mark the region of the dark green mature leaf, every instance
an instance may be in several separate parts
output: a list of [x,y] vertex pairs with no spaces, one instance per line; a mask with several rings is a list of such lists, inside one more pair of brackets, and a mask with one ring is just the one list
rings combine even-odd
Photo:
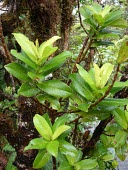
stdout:
[[94,96],[93,96],[91,88],[89,86],[78,74],[74,73],[75,74],[71,74],[69,78],[72,80],[71,87],[79,94],[88,100],[93,100],[94,98]]
[[5,67],[6,70],[15,77],[20,80],[30,82],[31,80],[27,75],[27,69],[22,65],[18,63],[9,63],[11,64],[7,64]]
[[105,99],[98,104],[100,106],[122,106],[127,105],[128,101],[128,99],[121,99],[111,98],[107,98]]
[[113,11],[109,13],[109,14],[105,16],[105,21],[104,25],[106,26],[110,26],[112,23],[121,18],[122,12],[121,10],[115,10],[117,11]]
[[42,149],[44,150],[39,150],[39,151],[35,159],[33,164],[33,168],[37,169],[41,168],[50,160],[51,156],[52,155],[45,150],[47,149]]
[[42,138],[34,138],[36,139],[32,139],[29,143],[28,146],[26,146],[24,150],[27,151],[25,150],[34,149],[42,149],[46,148],[46,147],[48,143],[49,142]]
[[18,91],[18,94],[21,95],[28,97],[31,97],[37,95],[40,91],[40,90],[32,85],[31,85],[28,83],[23,83]]
[[63,82],[59,80],[50,80],[45,82],[44,82],[40,84],[38,84],[38,87],[43,91],[47,93],[52,96],[59,98],[66,98],[70,96],[71,94],[72,96],[72,91],[70,87]]
[[44,95],[39,95],[36,97],[41,104],[44,104],[45,101],[49,102],[51,107],[56,110],[59,110],[60,108],[60,104],[58,100],[54,97],[47,94],[42,94]]
[[54,141],[50,141],[47,146],[46,148],[47,150],[52,156],[57,157],[58,154],[59,142],[58,140],[52,140]]
[[84,160],[83,160],[75,164],[75,166],[77,169],[81,169],[88,170],[96,168],[98,165],[97,161],[94,159],[86,159]]
[[121,18],[117,20],[112,23],[111,26],[116,27],[123,28],[127,28],[128,27],[128,23],[126,22],[127,21]]
[[11,54],[17,58],[22,61],[29,66],[34,69],[36,69],[37,66],[36,65],[31,59],[26,56],[25,56],[21,53],[19,53],[15,50],[11,50]]
[[61,67],[63,63],[64,63],[67,58],[71,56],[71,53],[68,51],[64,51],[64,52],[60,54],[46,62],[40,70],[39,72],[43,74],[45,76],[52,72],[56,70],[60,67]]
[[68,162],[65,162],[61,163],[58,169],[59,170],[74,170],[73,166],[71,166]]
[[128,126],[127,121],[125,115],[125,111],[119,108],[117,108],[117,109],[113,111],[113,115],[116,116],[114,118],[119,125],[124,129],[127,130]]
[[109,41],[96,41],[91,45],[94,47],[103,46],[101,45],[110,46],[108,45],[113,46],[115,45],[113,42]]
[[47,140],[51,140],[52,136],[52,130],[47,121],[41,116],[37,114],[36,114],[33,119],[34,125],[39,133]]
[[118,130],[115,135],[114,141],[115,147],[120,147],[124,145],[125,144],[128,137],[128,133],[126,131],[122,130]]
[[97,90],[95,83],[95,82],[90,74],[84,69],[79,65],[77,63],[78,72],[80,75],[85,81],[86,82],[88,83],[90,87],[94,90]]

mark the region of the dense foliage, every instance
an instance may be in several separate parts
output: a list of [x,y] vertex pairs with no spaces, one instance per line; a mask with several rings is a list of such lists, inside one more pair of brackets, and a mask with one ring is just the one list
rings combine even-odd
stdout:
[[[13,45],[15,49],[8,50],[1,26],[1,38],[4,53],[1,62],[0,95],[1,93],[0,104],[1,108],[0,119],[1,149],[0,166],[8,170],[19,169],[31,169],[86,170],[97,170],[114,169],[118,166],[117,157],[122,160],[125,160],[128,149],[128,101],[127,97],[128,91],[127,69],[128,51],[128,35],[123,36],[124,30],[128,25],[125,19],[122,17],[124,13],[124,8],[120,9],[111,5],[102,5],[88,1],[77,1],[77,12],[79,17],[76,17],[76,22],[73,27],[70,37],[67,35],[66,26],[59,28],[63,43],[60,41],[61,37],[56,35],[40,43],[40,40],[33,41],[25,35],[16,30],[13,34]],[[70,19],[65,20],[65,23],[71,21],[72,15]],[[61,44],[61,48],[58,50],[57,44]],[[68,26],[68,32],[70,31],[71,23]],[[70,44],[68,50],[68,39]]]

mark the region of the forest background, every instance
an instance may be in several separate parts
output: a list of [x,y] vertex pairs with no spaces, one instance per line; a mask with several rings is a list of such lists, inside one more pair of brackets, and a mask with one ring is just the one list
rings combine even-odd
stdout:
[[4,12],[0,17],[0,37],[1,41],[0,52],[0,169],[13,170],[17,169],[21,170],[44,169],[48,170],[55,169],[62,170],[66,169],[71,170],[81,170],[98,169],[102,170],[109,169],[116,169],[118,165],[117,156],[121,161],[125,160],[128,150],[128,145],[127,141],[128,135],[128,69],[127,61],[128,57],[128,26],[127,22],[128,0],[95,1],[83,0],[4,0],[1,8]]

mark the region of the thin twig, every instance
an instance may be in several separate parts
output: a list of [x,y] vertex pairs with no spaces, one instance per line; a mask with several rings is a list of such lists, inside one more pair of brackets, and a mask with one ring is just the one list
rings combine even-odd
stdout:
[[76,61],[74,64],[74,66],[72,72],[73,73],[75,73],[77,69],[76,66],[77,63],[78,65],[81,61],[81,57],[88,42],[89,38],[88,36],[87,36],[84,41],[82,48],[80,51],[80,52]]
[[88,35],[88,33],[85,28],[82,22],[82,20],[80,12],[80,4],[79,0],[77,0],[78,8],[78,13],[80,21],[80,24],[86,34]]

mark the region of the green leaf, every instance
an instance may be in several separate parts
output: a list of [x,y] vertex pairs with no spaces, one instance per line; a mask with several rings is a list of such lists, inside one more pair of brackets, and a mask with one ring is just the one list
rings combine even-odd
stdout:
[[74,170],[74,168],[67,162],[63,162],[63,164],[62,162],[58,168],[58,170]]
[[109,63],[105,63],[100,69],[98,65],[94,63],[94,73],[95,77],[96,87],[102,89],[106,84],[114,68],[114,65],[113,65]]
[[21,53],[19,53],[15,50],[11,50],[11,54],[23,62],[29,66],[34,69],[36,69],[37,66],[36,65],[31,59],[26,56],[25,56]]
[[60,104],[58,100],[56,100],[56,98],[47,94],[42,94],[44,95],[39,95],[36,97],[40,103],[44,104],[45,101],[49,102],[51,107],[56,110],[59,110],[60,108]]
[[53,134],[52,139],[53,140],[54,140],[59,137],[62,133],[71,128],[71,127],[66,125],[62,125],[60,126],[59,126]]
[[98,90],[97,89],[95,85],[95,81],[94,83],[93,79],[89,73],[79,65],[78,64],[76,65],[78,69],[78,72],[80,75],[85,81],[86,82],[88,83],[90,87],[94,90]]
[[52,140],[54,141],[50,141],[47,146],[46,148],[47,150],[52,156],[57,157],[58,153],[59,141],[57,140]]
[[127,121],[126,119],[124,110],[123,110],[119,108],[118,108],[112,112],[115,117],[114,118],[117,123],[124,129],[127,130],[128,126]]
[[42,138],[34,138],[36,139],[32,139],[29,143],[28,146],[25,147],[24,151],[31,149],[41,149],[46,148],[46,147],[48,143],[49,142]]
[[86,159],[84,160],[83,160],[75,164],[75,166],[77,169],[78,170],[85,169],[83,170],[88,170],[96,168],[98,165],[97,161],[94,159]]
[[28,97],[36,96],[40,91],[40,90],[32,85],[31,85],[28,83],[23,83],[18,91],[18,94],[21,95]]
[[93,3],[93,5],[91,6],[87,5],[86,7],[95,14],[99,14],[102,10],[102,6],[97,3]]
[[27,81],[28,82],[32,80],[27,76],[27,69],[25,67],[18,63],[11,63],[6,65],[5,64],[5,69],[11,74],[18,79],[23,81]]
[[80,12],[83,17],[87,19],[87,18],[91,18],[92,13],[91,12],[85,5],[84,5],[80,7]]
[[46,78],[41,74],[37,74],[35,71],[35,73],[31,72],[28,72],[28,76],[34,81],[41,82]]
[[44,149],[43,150],[39,150],[39,151],[34,161],[33,166],[34,169],[38,169],[43,167],[50,159],[51,158],[51,154],[49,153]]
[[42,83],[43,84],[38,84],[38,87],[43,91],[47,93],[52,96],[59,98],[66,98],[70,96],[71,94],[72,96],[72,91],[68,85],[67,85],[63,82],[59,80],[51,80],[47,81]]
[[85,102],[86,103],[83,103],[79,105],[78,106],[78,107],[81,111],[88,112],[88,107],[89,109],[90,104],[89,104]]
[[52,72],[56,70],[60,67],[61,67],[63,63],[64,63],[67,58],[71,56],[71,53],[68,51],[64,51],[64,52],[51,59],[46,62],[40,70],[39,72],[43,74],[45,76]]
[[71,87],[79,94],[85,98],[85,99],[90,100],[92,101],[94,98],[92,91],[90,87],[78,74],[74,73],[75,74],[71,74],[69,78],[72,80]]
[[104,23],[105,27],[107,26],[111,26],[112,23],[121,18],[122,12],[121,10],[115,10],[117,11],[113,11],[109,13],[105,16],[105,25]]
[[109,154],[106,154],[101,158],[105,161],[109,161],[114,160],[114,155],[107,153]]
[[126,131],[122,130],[118,130],[115,135],[114,141],[115,147],[116,149],[116,147],[120,147],[124,145],[125,144],[128,137],[128,133]]
[[39,65],[43,64],[51,54],[52,54],[59,48],[57,47],[48,46],[46,47],[45,48],[43,52],[42,58],[39,59],[38,62]]
[[41,116],[37,114],[36,114],[33,119],[34,125],[39,133],[47,140],[51,140],[52,136],[52,129],[51,128],[45,119]]
[[39,56],[39,54],[36,47],[33,42],[29,40],[26,36],[20,33],[13,33],[14,36],[16,40],[23,50],[27,55],[33,62],[37,63],[37,60]]
[[106,5],[104,9],[102,10],[101,14],[103,18],[108,14],[109,14],[109,13],[112,8],[110,5]]
[[54,133],[56,131],[59,126],[64,125],[68,118],[68,115],[66,114],[60,117],[56,117],[58,118],[56,119],[52,129]]
[[127,55],[128,49],[128,40],[126,41],[124,41],[121,46],[118,54],[117,63],[121,64],[121,63],[125,62],[128,58],[128,53]]
[[[39,50],[39,55],[41,60],[42,59],[45,58],[45,55],[47,55],[46,51],[48,52],[46,48],[48,47],[49,48],[48,46],[51,46],[51,48],[54,42],[59,39],[61,38],[59,36],[54,36],[48,40],[44,42],[40,46],[38,50]],[[46,51],[45,51],[46,50]]]
[[123,106],[127,104],[128,103],[128,99],[121,99],[111,98],[107,98],[105,99],[98,104],[98,106]]
[[115,20],[117,21],[112,22],[111,26],[116,27],[123,28],[127,28],[128,26],[127,20],[126,22],[125,20],[121,18],[119,19]]
[[114,42],[108,41],[104,40],[106,41],[94,41],[92,45],[92,47],[96,47],[105,45],[106,46],[114,46],[116,44],[112,43]]
[[[77,150],[73,145],[68,142],[64,140],[59,140],[60,144],[60,147],[59,148],[61,153],[65,155],[68,155],[72,157],[75,157],[74,159],[74,163],[75,161],[76,156]],[[80,156],[80,155],[79,154],[79,156]],[[78,159],[79,159],[79,158],[78,157]]]

